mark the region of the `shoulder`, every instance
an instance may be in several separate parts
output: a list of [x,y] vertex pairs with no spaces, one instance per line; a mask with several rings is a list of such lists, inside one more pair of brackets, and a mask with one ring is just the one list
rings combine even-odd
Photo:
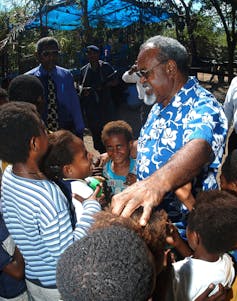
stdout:
[[82,67],[81,67],[80,71],[82,72],[86,72],[84,71],[89,67],[89,63],[87,64]]
[[112,65],[110,63],[100,60],[99,61],[100,65],[102,68],[109,69],[113,69]]
[[237,85],[237,76],[233,78],[231,82],[230,87],[236,87]]
[[59,73],[68,75],[72,75],[71,74],[70,70],[59,66],[56,66],[56,72]]
[[221,257],[221,261],[228,265],[232,265],[231,266],[233,265],[233,260],[231,256],[227,253],[224,253]]
[[30,70],[25,73],[27,75],[36,75],[39,71],[40,66],[38,66]]

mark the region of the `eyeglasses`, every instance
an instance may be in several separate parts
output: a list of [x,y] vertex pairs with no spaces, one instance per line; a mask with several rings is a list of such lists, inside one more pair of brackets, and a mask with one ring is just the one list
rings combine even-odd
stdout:
[[44,50],[46,51],[42,51],[41,54],[42,56],[47,57],[51,55],[56,56],[60,54],[60,51],[58,50]]
[[161,64],[165,63],[165,61],[163,61],[156,64],[156,65],[151,68],[147,70],[143,69],[139,70],[136,72],[137,76],[141,78],[142,77],[146,78],[147,79],[148,79],[152,71]]

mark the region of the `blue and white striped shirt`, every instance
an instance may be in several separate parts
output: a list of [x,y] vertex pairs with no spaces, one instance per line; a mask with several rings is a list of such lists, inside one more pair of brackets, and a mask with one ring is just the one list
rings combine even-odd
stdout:
[[83,212],[76,224],[75,230],[73,231],[70,218],[68,202],[66,198],[60,189],[54,182],[47,180],[36,180],[24,178],[17,176],[12,173],[12,167],[8,166],[3,175],[2,182],[2,201],[4,220],[14,240],[24,257],[25,263],[26,279],[40,281],[43,286],[47,287],[56,285],[56,266],[58,258],[68,246],[85,235],[93,220],[92,215],[101,210],[100,204],[95,200],[88,200],[83,202]]

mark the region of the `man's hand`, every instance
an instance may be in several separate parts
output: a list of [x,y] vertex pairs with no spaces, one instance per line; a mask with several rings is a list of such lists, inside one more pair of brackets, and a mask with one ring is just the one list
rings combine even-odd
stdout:
[[159,205],[162,200],[164,196],[165,192],[160,189],[154,181],[152,177],[150,177],[142,181],[137,182],[130,186],[120,193],[113,196],[111,206],[113,214],[121,215],[125,217],[129,217],[135,210],[141,206],[143,207],[143,213],[140,219],[140,223],[142,226],[146,225],[149,219],[152,212],[153,207]]
[[81,95],[87,97],[85,96],[89,96],[92,90],[92,87],[84,87],[83,86]]
[[137,71],[137,64],[136,63],[133,65],[132,66],[129,70],[128,72],[129,74],[130,75],[135,72]]

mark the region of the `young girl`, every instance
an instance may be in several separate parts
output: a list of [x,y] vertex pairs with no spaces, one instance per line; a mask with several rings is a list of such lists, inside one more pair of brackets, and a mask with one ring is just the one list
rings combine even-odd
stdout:
[[81,204],[78,202],[72,204],[72,199],[71,182],[79,179],[83,179],[91,175],[92,169],[92,155],[86,151],[83,141],[71,132],[66,130],[59,130],[48,135],[49,143],[48,150],[43,160],[42,169],[48,178],[56,182],[67,197],[71,210],[71,216],[73,225],[77,224],[76,223],[74,211],[75,211],[74,205],[76,206],[76,210],[83,212],[81,218],[85,223],[85,229],[89,227],[92,221],[91,215],[99,210],[98,206],[93,203],[83,202]]
[[104,145],[106,149],[109,159],[104,166],[103,171],[103,175],[107,180],[107,184],[111,189],[112,195],[116,194],[122,191],[129,185],[133,184],[136,180],[136,164],[135,159],[130,158],[130,152],[132,147],[133,141],[133,134],[131,126],[126,122],[122,120],[108,122],[103,128],[101,138]]

